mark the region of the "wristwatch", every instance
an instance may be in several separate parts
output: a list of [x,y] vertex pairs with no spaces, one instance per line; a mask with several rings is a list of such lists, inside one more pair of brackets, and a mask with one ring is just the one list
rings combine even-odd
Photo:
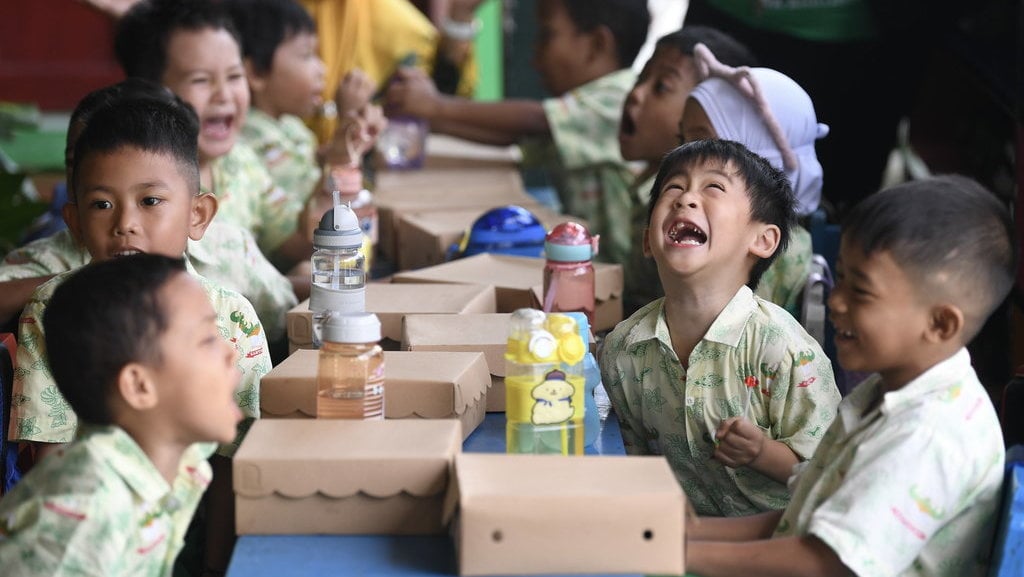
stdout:
[[468,22],[455,21],[447,17],[442,20],[440,28],[444,35],[456,41],[471,41],[476,37],[481,28],[481,22],[477,17]]

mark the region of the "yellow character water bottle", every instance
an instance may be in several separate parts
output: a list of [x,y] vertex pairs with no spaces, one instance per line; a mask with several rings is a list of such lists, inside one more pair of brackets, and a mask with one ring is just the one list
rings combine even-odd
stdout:
[[585,381],[582,362],[587,348],[578,332],[576,321],[567,315],[543,312],[535,309],[519,309],[512,314],[506,352],[506,430],[507,452],[539,454],[546,453],[569,455],[584,454],[583,418]]

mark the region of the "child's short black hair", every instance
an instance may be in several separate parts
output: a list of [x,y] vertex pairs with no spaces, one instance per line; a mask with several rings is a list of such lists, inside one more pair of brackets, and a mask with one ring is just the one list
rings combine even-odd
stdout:
[[250,60],[255,71],[259,73],[268,73],[271,69],[275,52],[282,43],[300,33],[316,34],[315,23],[304,7],[297,0],[225,0],[224,4],[231,15],[241,38],[243,55]]
[[169,325],[169,310],[161,304],[158,293],[172,277],[186,272],[184,260],[151,254],[139,254],[88,264],[69,276],[55,291],[42,314],[50,370],[61,393],[81,421],[103,425],[112,424],[113,415],[108,401],[120,372],[128,363],[137,362],[156,364],[162,362],[159,338]]
[[580,31],[589,32],[600,26],[605,26],[611,31],[615,39],[620,68],[630,67],[633,63],[646,40],[650,23],[650,15],[646,0],[562,0],[569,17]]
[[755,56],[749,48],[731,36],[715,28],[702,25],[687,25],[682,28],[659,38],[655,45],[655,49],[664,48],[672,48],[684,55],[693,57],[694,53],[694,47],[699,43],[704,43],[720,62],[733,67],[744,66],[757,66],[758,62]]
[[[80,124],[83,129],[88,124],[94,113],[101,108],[114,105],[117,101],[123,98],[145,97],[146,98],[165,99],[178,102],[182,105],[191,108],[188,104],[181,100],[165,87],[157,83],[138,77],[130,77],[120,82],[96,89],[80,99],[71,114],[69,120],[69,128]],[[71,168],[69,160],[72,154],[75,141],[68,141],[65,153],[66,168]]]
[[126,76],[138,76],[160,83],[166,69],[167,59],[166,51],[173,33],[180,30],[198,31],[204,29],[227,30],[241,47],[240,37],[230,16],[221,2],[209,0],[143,0],[133,6],[122,16],[115,29],[114,47],[116,56]]
[[94,111],[90,121],[83,130],[74,147],[72,197],[77,198],[77,182],[79,178],[81,164],[89,154],[112,152],[127,147],[132,147],[149,153],[170,155],[175,159],[192,193],[197,195],[199,191],[199,173],[198,150],[199,121],[193,109],[179,99],[132,96],[122,98]]
[[967,318],[966,341],[973,337],[987,318],[1006,297],[1014,283],[1018,255],[1013,224],[1008,209],[995,195],[973,179],[958,175],[943,175],[896,185],[872,195],[855,205],[842,224],[842,241],[854,243],[867,255],[885,250],[902,269],[914,285],[921,287],[925,294],[940,292],[962,310]]
[[754,221],[778,226],[780,231],[779,245],[773,254],[758,261],[751,270],[748,285],[752,290],[756,288],[764,272],[779,254],[785,251],[789,243],[791,230],[795,220],[795,209],[796,203],[791,186],[785,174],[772,166],[766,159],[752,152],[739,142],[717,139],[694,141],[681,145],[664,156],[650,194],[648,206],[648,225],[664,184],[684,169],[702,163],[711,161],[734,165],[739,175],[747,184],[746,191],[750,201],[751,211],[750,218]]

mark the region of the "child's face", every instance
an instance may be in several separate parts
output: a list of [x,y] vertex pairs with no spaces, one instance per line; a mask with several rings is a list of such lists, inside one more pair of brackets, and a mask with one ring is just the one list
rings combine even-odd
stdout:
[[216,314],[206,293],[198,282],[188,274],[177,274],[161,289],[159,298],[170,321],[168,327],[158,339],[162,360],[157,366],[149,366],[150,374],[155,380],[159,400],[157,407],[171,424],[171,430],[182,444],[213,441],[227,443],[235,438],[237,424],[243,416],[233,395],[242,375],[236,365],[237,354],[233,346],[220,334]]
[[718,137],[717,133],[704,108],[698,101],[692,98],[687,98],[685,102],[685,107],[678,122],[678,132],[680,144],[699,140],[714,139]]
[[751,208],[745,182],[731,163],[723,164],[715,160],[680,168],[676,175],[666,180],[655,205],[645,237],[645,253],[653,256],[662,275],[668,273],[689,278],[726,278],[745,284],[749,276],[752,255],[760,257],[771,256],[778,240],[765,232],[778,227],[753,221],[750,216]]
[[150,153],[131,147],[125,147],[111,152],[90,154],[80,162],[76,175],[75,203],[66,205],[65,219],[76,238],[87,248],[93,260],[102,261],[136,252],[161,254],[179,259],[184,252],[189,235],[194,233],[194,204],[196,200],[176,160],[171,155]]
[[308,32],[302,32],[293,35],[279,45],[274,54],[271,69],[264,74],[254,73],[251,79],[251,83],[254,93],[259,95],[256,104],[266,113],[276,118],[282,114],[289,114],[301,117],[311,116],[322,102],[322,93],[325,81],[325,67],[317,52],[317,36]]
[[533,66],[541,76],[543,86],[551,95],[559,96],[585,83],[581,73],[589,47],[590,35],[579,31],[560,0],[546,0],[538,3],[538,34],[534,49]]
[[836,284],[828,299],[829,316],[835,330],[834,340],[840,364],[847,370],[879,373],[888,386],[899,387],[928,367],[928,361],[917,362],[924,344],[923,337],[930,324],[931,308],[899,265],[886,250],[867,255],[857,245],[843,237],[836,268]]
[[679,134],[676,129],[680,122],[687,97],[697,83],[697,71],[692,57],[683,54],[674,48],[663,47],[657,49],[652,57],[646,64],[625,102],[619,133],[619,142],[622,155],[626,160],[644,160],[657,163],[662,156],[678,144]]
[[201,161],[205,162],[227,154],[235,144],[249,107],[249,90],[238,44],[225,29],[204,28],[200,30],[178,30],[171,35],[166,51],[167,63],[161,82],[194,108],[201,122],[198,143]]

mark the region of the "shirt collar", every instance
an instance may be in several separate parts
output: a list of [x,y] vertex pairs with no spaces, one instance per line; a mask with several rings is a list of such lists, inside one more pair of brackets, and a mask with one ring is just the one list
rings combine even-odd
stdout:
[[[973,370],[969,354],[966,348],[961,348],[955,354],[936,364],[900,389],[885,393],[877,409],[880,414],[891,417],[920,405],[936,395],[949,394],[950,387],[967,379]],[[882,380],[879,375],[875,374],[856,386],[839,408],[839,415],[846,429],[851,430],[865,417],[864,412],[881,393]]]
[[[732,347],[737,347],[745,327],[756,308],[756,300],[750,288],[744,285],[737,292],[714,321],[702,339]],[[672,343],[664,312],[664,297],[647,306],[647,312],[626,336],[624,344],[628,346],[653,339],[658,340],[671,349]]]
[[90,446],[125,482],[144,502],[157,502],[170,492],[170,486],[162,476],[142,449],[128,433],[118,426],[82,425],[79,437],[79,441],[88,441]]

